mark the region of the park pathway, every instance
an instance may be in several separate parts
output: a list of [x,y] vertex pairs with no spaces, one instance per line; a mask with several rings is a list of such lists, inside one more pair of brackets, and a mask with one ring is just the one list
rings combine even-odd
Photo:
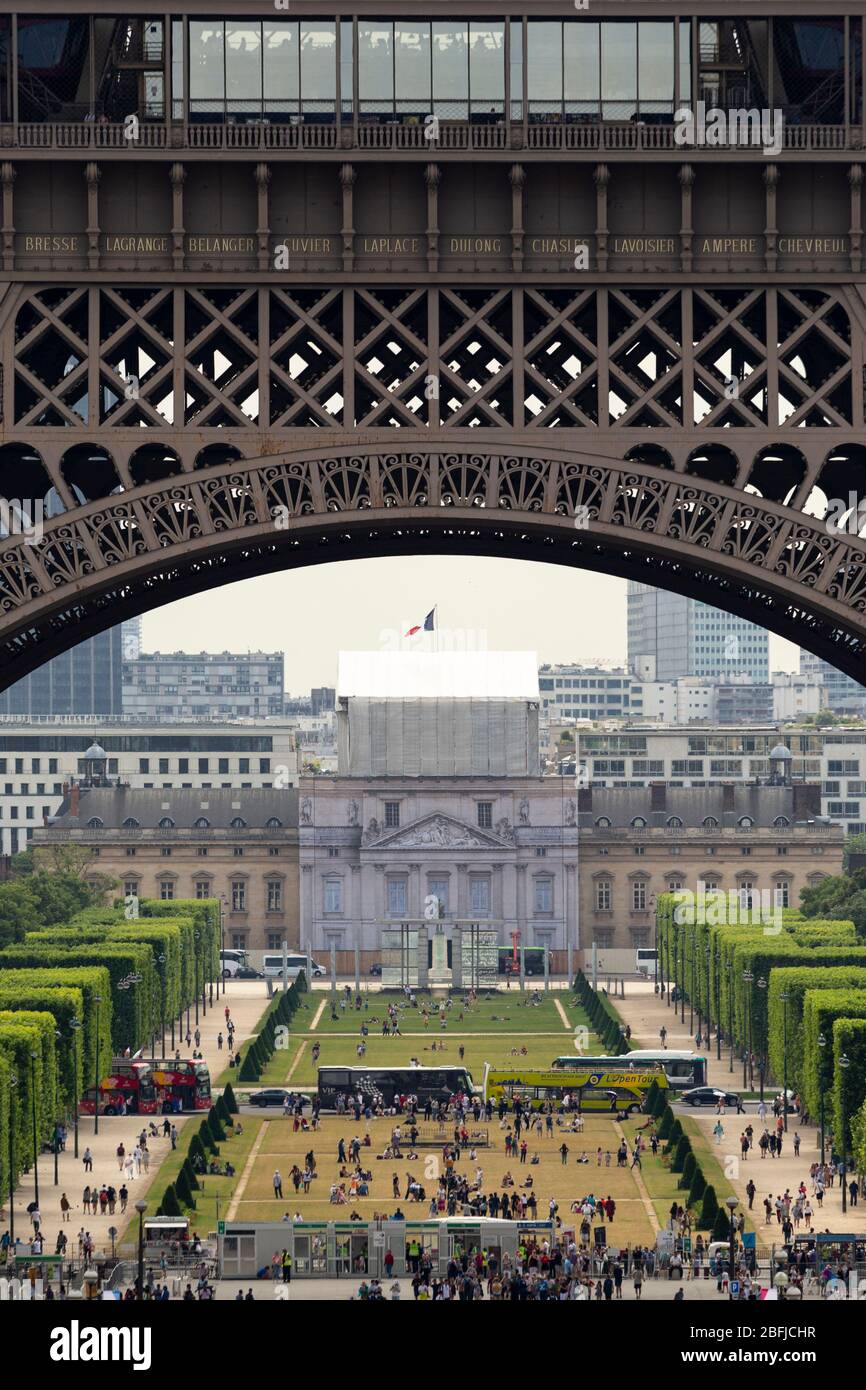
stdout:
[[[58,1184],[54,1184],[54,1154],[40,1153],[38,1164],[39,1202],[46,1253],[53,1253],[61,1222],[60,1199],[64,1191],[72,1207],[65,1229],[72,1252],[76,1253],[79,1228],[89,1231],[97,1247],[110,1247],[109,1227],[115,1226],[121,1233],[135,1213],[134,1202],[147,1198],[147,1193],[171,1147],[169,1138],[152,1139],[148,1145],[151,1155],[149,1171],[127,1182],[130,1202],[124,1217],[120,1215],[119,1202],[114,1216],[83,1214],[82,1193],[85,1185],[100,1187],[104,1181],[120,1189],[125,1176],[119,1172],[116,1151],[122,1140],[127,1153],[132,1153],[142,1128],[152,1119],[161,1127],[163,1116],[99,1116],[99,1134],[94,1136],[94,1116],[82,1116],[79,1125],[79,1158],[75,1159],[73,1131],[70,1123],[66,1149],[58,1157]],[[204,1017],[200,1012],[201,1052],[210,1069],[212,1081],[223,1071],[227,1058],[227,1049],[218,1050],[217,1035],[226,1031],[225,1005],[229,1006],[235,1024],[237,1045],[252,1034],[268,1002],[264,981],[229,981],[224,1002],[222,992]],[[33,1232],[27,1209],[36,1194],[33,1168],[21,1178],[14,1200],[15,1235],[27,1240]],[[179,1132],[188,1122],[198,1123],[200,1116],[190,1115],[173,1117]],[[0,1230],[9,1229],[8,1194],[0,1213]],[[89,1146],[93,1156],[93,1172],[84,1172],[83,1154]],[[186,1055],[185,1044],[181,1043],[181,1055]]]
[[[762,1159],[756,1142],[762,1131],[757,1102],[746,1102],[747,1115],[737,1115],[731,1108],[720,1118],[713,1109],[696,1109],[690,1114],[705,1136],[737,1196],[747,1208],[746,1186],[752,1177],[756,1187],[752,1214],[759,1242],[766,1250],[774,1243],[781,1244],[782,1234],[774,1215],[771,1224],[764,1223],[763,1198],[780,1196],[787,1190],[795,1193],[801,1181],[805,1181],[811,1199],[810,1165],[820,1159],[820,1128],[812,1124],[803,1125],[797,1116],[789,1115],[782,1156]],[[652,981],[625,981],[625,997],[614,1000],[622,1021],[631,1027],[631,1043],[641,1048],[658,1048],[660,1027],[666,1027],[668,1049],[695,1050],[695,1038],[689,1035],[689,1010],[686,1004],[686,1022],[655,993]],[[842,1215],[839,1185],[826,1191],[822,1209],[815,1208],[813,1224],[816,1229],[861,1234],[866,1232],[866,1206],[862,1202]],[[742,1069],[735,1056],[733,1074],[730,1070],[730,1053],[723,1048],[721,1062],[716,1057],[715,1034],[710,1045],[701,1049],[708,1061],[708,1084],[742,1093]],[[753,1124],[755,1145],[744,1162],[738,1141],[747,1123]],[[771,1102],[778,1089],[772,1085],[767,1088],[767,1126],[774,1124]],[[793,1137],[796,1130],[801,1136],[800,1158],[793,1156]],[[723,1127],[722,1143],[716,1144],[713,1129],[719,1118]]]

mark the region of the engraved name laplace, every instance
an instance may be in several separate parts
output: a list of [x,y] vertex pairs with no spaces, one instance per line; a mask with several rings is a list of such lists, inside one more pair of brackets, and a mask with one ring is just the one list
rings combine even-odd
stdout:
[[[256,257],[259,237],[250,234],[184,234],[183,250],[186,257]],[[170,256],[174,249],[172,235],[156,233],[104,233],[97,240],[100,255]],[[355,239],[355,254],[368,258],[420,257],[427,253],[426,238],[420,235],[358,235]],[[15,239],[21,255],[85,256],[89,248],[85,233],[22,233]],[[608,249],[613,254],[638,261],[651,256],[677,256],[680,248],[680,235],[624,236],[609,236]],[[437,246],[442,257],[490,256],[507,257],[512,247],[508,236],[442,235]],[[779,235],[775,242],[779,256],[810,257],[848,255],[848,236]],[[760,256],[764,250],[764,235],[692,236],[692,254],[699,256]],[[342,255],[341,241],[337,236],[297,234],[282,237],[269,235],[271,253],[284,246],[291,258],[332,258]],[[527,237],[524,247],[530,256],[556,259],[573,255],[586,245],[593,249],[595,236],[552,235]]]

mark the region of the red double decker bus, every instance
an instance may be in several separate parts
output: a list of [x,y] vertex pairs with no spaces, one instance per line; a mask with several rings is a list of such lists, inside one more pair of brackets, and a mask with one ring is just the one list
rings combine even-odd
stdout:
[[[121,1058],[114,1058],[111,1064],[111,1072],[101,1080],[98,1089],[100,1115],[112,1115],[126,1113],[151,1114],[156,1113],[158,1103],[151,1063]],[[96,1102],[96,1087],[90,1087],[85,1092],[79,1107],[80,1114],[94,1114]]]
[[211,1085],[209,1069],[202,1060],[174,1059],[155,1059],[152,1063],[153,1081],[155,1087],[158,1107],[162,1113],[171,1113],[183,1110],[208,1110],[211,1105]]

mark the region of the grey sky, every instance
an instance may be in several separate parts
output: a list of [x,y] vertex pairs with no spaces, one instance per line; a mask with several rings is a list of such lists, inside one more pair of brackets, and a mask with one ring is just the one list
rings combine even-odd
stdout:
[[[540,661],[626,660],[626,582],[617,578],[530,561],[435,556],[348,561],[252,579],[171,604],[144,616],[144,651],[208,651],[285,650],[287,687],[294,694],[306,693],[312,685],[335,684],[339,649],[376,649],[392,645],[409,626],[422,623],[427,612],[436,604],[441,646],[459,649],[536,650]],[[770,635],[771,669],[796,670],[799,663],[796,646]],[[429,633],[414,639],[415,649],[433,649]]]

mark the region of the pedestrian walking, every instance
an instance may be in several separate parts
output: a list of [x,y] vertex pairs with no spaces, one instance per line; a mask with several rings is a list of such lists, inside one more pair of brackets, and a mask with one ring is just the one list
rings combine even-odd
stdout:
[[281,1175],[278,1169],[274,1171],[272,1180],[275,1198],[282,1199],[283,1195],[282,1188],[282,1182]]
[[89,1146],[85,1148],[83,1156],[83,1164],[85,1172],[92,1172],[93,1166],[93,1156]]

